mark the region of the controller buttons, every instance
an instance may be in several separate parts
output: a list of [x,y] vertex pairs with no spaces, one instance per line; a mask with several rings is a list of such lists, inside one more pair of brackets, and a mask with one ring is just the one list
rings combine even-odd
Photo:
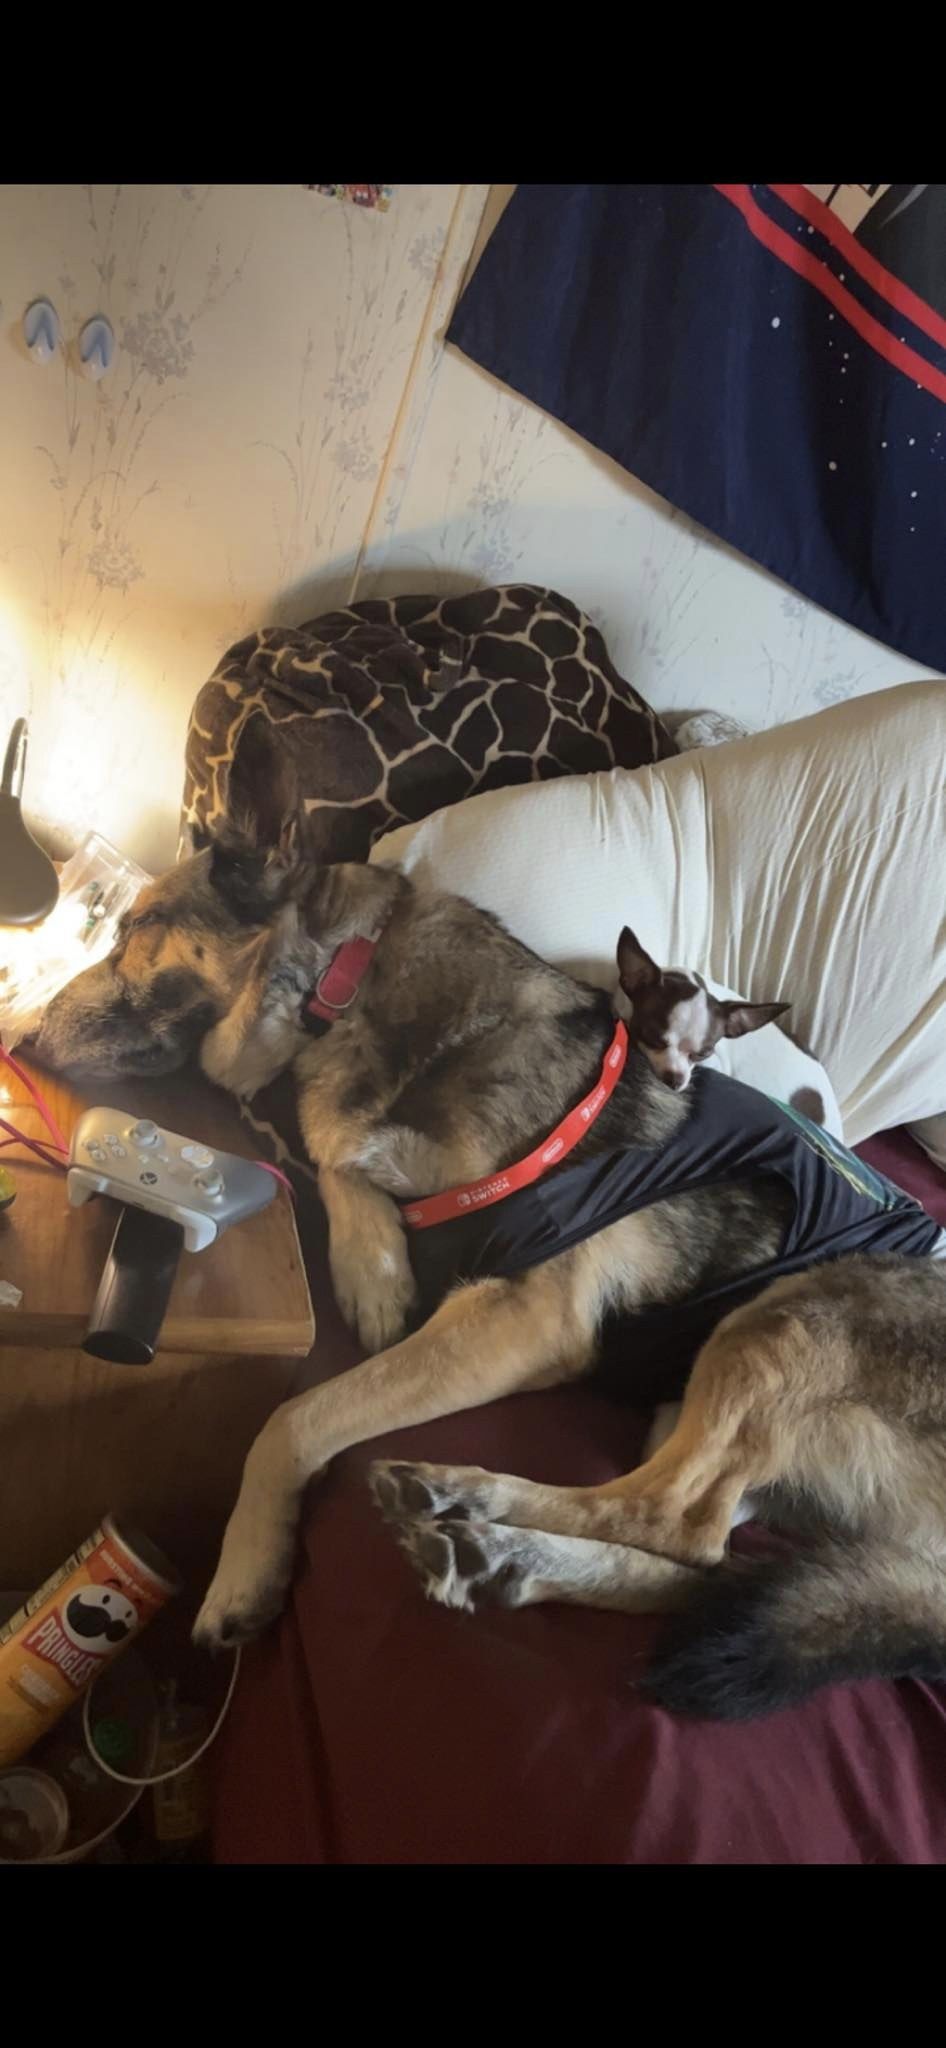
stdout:
[[188,1164],[199,1169],[204,1169],[212,1167],[214,1163],[214,1155],[211,1150],[200,1144],[190,1142],[182,1146],[180,1155],[182,1160]]
[[86,1143],[85,1148],[91,1158],[98,1164],[107,1164],[106,1153],[97,1141],[90,1141]]

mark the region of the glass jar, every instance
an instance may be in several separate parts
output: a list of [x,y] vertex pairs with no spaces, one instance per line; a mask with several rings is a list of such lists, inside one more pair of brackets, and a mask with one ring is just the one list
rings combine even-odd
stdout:
[[61,870],[59,902],[42,922],[29,928],[0,928],[0,1043],[9,1052],[39,1024],[44,1009],[61,988],[82,971],[105,957],[114,946],[119,920],[151,877],[134,861],[118,852],[105,838],[91,830]]

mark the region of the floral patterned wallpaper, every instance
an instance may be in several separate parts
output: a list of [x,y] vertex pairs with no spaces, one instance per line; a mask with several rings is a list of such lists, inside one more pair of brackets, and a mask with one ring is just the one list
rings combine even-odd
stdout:
[[[402,186],[388,209],[347,204],[301,186],[10,187],[0,208],[0,411],[4,420],[3,487],[0,493],[0,737],[21,710],[32,726],[26,804],[62,846],[93,824],[149,866],[173,858],[185,726],[193,697],[222,650],[253,624],[304,617],[346,598],[352,584],[408,385],[417,369],[441,270],[459,276],[487,190],[477,187],[467,247],[456,253],[451,231],[471,213],[457,186]],[[51,299],[61,319],[64,346],[45,367],[29,360],[19,330],[24,309],[40,294]],[[98,312],[110,319],[117,343],[114,367],[97,385],[79,375],[74,342],[84,321]]]
[[[525,578],[559,586],[583,604],[606,630],[615,659],[659,708],[672,713],[712,708],[757,728],[905,678],[903,661],[824,615],[708,537],[604,458],[442,345],[443,330],[464,271],[511,187],[396,186],[389,207],[339,203],[317,187],[7,187],[0,213],[0,407],[5,427],[0,500],[0,736],[21,710],[32,722],[27,805],[63,847],[92,824],[151,867],[173,858],[185,726],[192,699],[222,650],[254,624],[300,619],[354,595]],[[20,339],[22,311],[39,294],[56,304],[66,344],[48,366],[31,363]],[[117,340],[116,364],[99,385],[79,377],[74,337],[92,313],[109,317]]]

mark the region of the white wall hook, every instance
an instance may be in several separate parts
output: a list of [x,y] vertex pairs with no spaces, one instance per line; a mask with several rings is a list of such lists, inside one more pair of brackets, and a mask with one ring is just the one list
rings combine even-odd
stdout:
[[23,335],[25,344],[32,359],[38,363],[46,363],[53,357],[59,345],[61,334],[60,321],[55,309],[48,300],[40,298],[30,303],[23,317]]
[[79,334],[78,345],[79,364],[82,374],[91,381],[98,381],[111,368],[115,351],[115,340],[112,327],[104,317],[96,316],[86,323]]

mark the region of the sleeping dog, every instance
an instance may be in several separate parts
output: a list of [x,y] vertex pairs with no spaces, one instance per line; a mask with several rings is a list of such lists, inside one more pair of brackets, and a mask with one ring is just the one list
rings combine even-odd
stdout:
[[618,941],[617,960],[620,989],[628,1000],[630,1036],[648,1060],[658,1078],[678,1092],[688,1087],[695,1066],[711,1058],[721,1039],[741,1037],[784,1015],[790,1005],[779,1003],[752,1005],[736,1000],[716,1000],[697,973],[678,969],[661,970],[628,927],[623,927]]
[[[675,1090],[685,1089],[697,1064],[714,1059],[721,1042],[740,1039],[783,1017],[790,1006],[784,1003],[750,1004],[738,999],[717,999],[696,970],[660,969],[627,925],[620,934],[617,951],[620,991],[625,1001],[632,1041],[649,1061],[658,1077]],[[795,1051],[786,1064],[793,1076],[784,1089],[791,1104],[808,1118],[842,1135],[840,1120],[826,1104],[827,1077],[812,1053],[784,1025],[779,1028]],[[776,1092],[778,1085],[770,1059],[766,1059],[766,1092]]]
[[[374,1469],[375,1492],[431,1596],[455,1607],[561,1600],[619,1609],[678,1609],[648,1682],[655,1696],[684,1712],[743,1717],[798,1699],[828,1680],[870,1673],[939,1675],[946,1665],[946,1389],[940,1364],[946,1332],[946,1278],[936,1225],[822,1133],[723,1075],[698,1068],[685,1092],[670,1091],[621,1034],[609,996],[544,963],[465,899],[417,890],[396,871],[366,866],[312,867],[281,850],[230,842],[207,850],[144,889],[110,959],[79,977],[50,1004],[35,1048],[41,1060],[98,1074],[166,1072],[194,1055],[212,1079],[246,1096],[292,1065],[302,1126],[328,1214],[333,1285],[370,1357],[277,1410],[254,1445],[196,1633],[210,1647],[250,1637],[280,1610],[292,1568],[297,1520],[307,1482],[347,1445],[512,1393],[591,1372],[617,1330],[617,1365],[632,1399],[642,1358],[695,1352],[680,1419],[669,1440],[642,1467],[603,1487],[561,1488],[465,1468],[387,1464]],[[788,1561],[748,1571],[727,1558],[735,1506],[750,1491],[782,1522],[815,1522],[816,1544]]]

